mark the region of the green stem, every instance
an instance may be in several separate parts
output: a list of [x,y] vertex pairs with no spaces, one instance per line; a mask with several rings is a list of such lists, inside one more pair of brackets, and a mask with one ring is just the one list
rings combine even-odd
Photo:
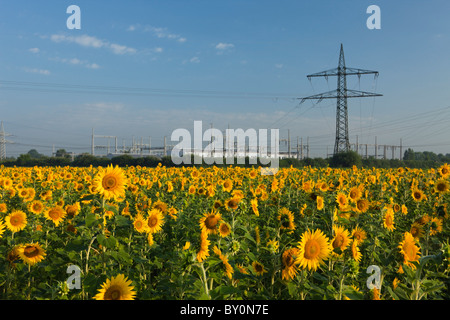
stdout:
[[206,270],[205,270],[203,262],[199,264],[202,271],[203,280],[202,278],[202,280],[204,285],[205,292],[209,297],[209,291],[208,287],[207,282]]

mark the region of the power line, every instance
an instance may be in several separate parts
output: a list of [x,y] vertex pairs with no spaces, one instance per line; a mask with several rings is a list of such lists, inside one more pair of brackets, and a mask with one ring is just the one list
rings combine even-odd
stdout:
[[0,89],[7,90],[14,90],[49,93],[73,93],[96,94],[121,95],[146,96],[157,96],[180,97],[184,98],[188,97],[205,98],[221,98],[244,99],[258,99],[283,100],[296,101],[296,94],[282,93],[241,92],[231,91],[217,91],[178,89],[168,89],[154,88],[134,87],[112,86],[85,85],[73,84],[45,83],[17,81],[0,80]]

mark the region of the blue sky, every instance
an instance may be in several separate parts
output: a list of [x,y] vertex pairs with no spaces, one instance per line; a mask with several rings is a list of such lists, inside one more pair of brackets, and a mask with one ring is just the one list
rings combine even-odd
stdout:
[[[7,144],[7,156],[17,156],[33,148],[49,156],[53,146],[77,153],[90,150],[92,127],[98,135],[118,136],[119,144],[130,145],[133,138],[146,141],[151,137],[153,146],[162,145],[163,138],[179,127],[192,130],[194,120],[202,120],[206,128],[210,125],[223,130],[227,128],[279,128],[281,137],[286,139],[289,128],[293,147],[299,137],[310,141],[310,155],[322,157],[333,149],[335,129],[335,100],[325,100],[314,106],[308,101],[300,105],[298,98],[336,89],[336,78],[316,78],[308,81],[305,75],[337,67],[340,44],[343,42],[347,66],[380,71],[379,77],[368,76],[347,78],[348,88],[381,93],[383,98],[349,99],[350,143],[373,144],[376,136],[379,144],[398,145],[401,138],[404,148],[411,147],[415,150],[450,153],[450,89],[450,25],[448,17],[449,1],[363,1],[359,0],[327,1],[262,0],[106,1],[22,1],[0,0],[0,118],[13,144]],[[70,30],[66,27],[67,7],[74,4],[81,8],[81,30]],[[381,8],[381,30],[370,30],[366,27],[367,7],[374,4]],[[97,138],[96,144],[106,144],[108,140]],[[369,154],[374,154],[373,147],[369,147]]]

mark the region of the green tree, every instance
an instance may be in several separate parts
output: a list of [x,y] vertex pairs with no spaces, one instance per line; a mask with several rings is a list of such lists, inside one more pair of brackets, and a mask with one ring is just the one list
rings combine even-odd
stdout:
[[330,165],[331,167],[340,168],[347,168],[351,167],[355,164],[358,168],[362,166],[362,160],[360,155],[354,151],[349,151],[347,152],[340,152],[332,156],[330,160]]

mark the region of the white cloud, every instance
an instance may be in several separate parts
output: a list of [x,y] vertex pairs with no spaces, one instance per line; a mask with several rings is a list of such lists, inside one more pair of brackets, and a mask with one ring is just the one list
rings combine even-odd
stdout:
[[283,64],[278,63],[274,65],[276,66],[275,67],[279,69],[283,68]]
[[115,111],[115,112],[123,110],[125,106],[123,103],[113,102],[114,103],[108,102],[96,102],[92,103],[85,103],[84,106],[86,107],[86,111],[90,111],[94,110],[101,111]]
[[31,68],[24,68],[23,70],[26,72],[31,73],[35,73],[43,75],[50,75],[50,71],[45,69]]
[[115,54],[123,55],[124,54],[133,54],[137,52],[137,50],[133,48],[99,39],[95,37],[87,35],[75,36],[60,35],[54,34],[49,38],[54,42],[58,43],[62,42],[75,43],[81,46],[95,48],[106,48],[110,50]]
[[98,64],[94,63],[90,64],[86,64],[86,67],[92,69],[99,69],[100,67]]
[[91,69],[99,69],[100,67],[98,64],[94,63],[90,63],[90,62],[85,60],[81,60],[77,58],[61,58],[58,57],[54,58],[50,58],[50,60],[59,62],[73,65],[77,65],[85,67]]
[[159,47],[158,47],[154,49],[154,52],[159,53],[163,52],[163,48]]
[[214,47],[218,50],[223,50],[232,49],[234,46],[234,44],[228,43],[223,43],[221,42],[219,43]]
[[231,50],[235,47],[234,44],[230,43],[225,43],[221,42],[216,45],[215,46],[216,51],[217,49],[217,54],[222,54]]
[[192,63],[199,63],[200,61],[200,59],[199,58],[195,56],[196,57],[192,57],[189,61]]
[[28,51],[32,53],[39,53],[40,51],[40,49],[36,47],[34,48],[30,48]]
[[121,45],[115,44],[114,43],[109,45],[110,49],[116,54],[122,55],[125,54],[129,53],[132,54],[136,53],[136,49]]
[[136,25],[130,25],[127,29],[127,31],[132,31],[141,30],[145,32],[151,33],[158,38],[165,39],[173,40],[178,42],[183,43],[187,41],[186,37],[184,37],[178,34],[170,32],[167,27],[157,27],[149,25],[146,25],[142,26],[138,24]]

